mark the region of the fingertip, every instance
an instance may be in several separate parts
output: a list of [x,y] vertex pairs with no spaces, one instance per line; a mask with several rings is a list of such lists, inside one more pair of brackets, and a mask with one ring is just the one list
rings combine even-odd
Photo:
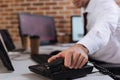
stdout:
[[48,63],[51,62],[51,58],[49,58],[48,61]]
[[54,60],[54,57],[53,56],[48,59],[48,63]]
[[57,55],[55,55],[53,56],[48,59],[48,63],[54,60],[60,56]]
[[48,63],[52,62],[53,61],[58,58],[61,58],[62,56],[60,53],[58,54],[53,56],[48,59]]

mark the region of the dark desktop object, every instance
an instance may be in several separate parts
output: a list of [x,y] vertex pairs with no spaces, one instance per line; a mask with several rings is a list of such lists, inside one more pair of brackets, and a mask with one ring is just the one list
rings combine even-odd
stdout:
[[5,44],[8,50],[9,51],[13,51],[11,50],[15,49],[15,46],[9,33],[8,30],[4,29],[0,30],[0,32],[4,41]]
[[40,37],[40,44],[42,45],[55,44],[57,41],[56,30],[54,20],[54,18],[49,16],[38,15],[26,13],[19,13],[18,15],[19,19],[18,17],[19,21],[19,30],[21,38],[22,40],[22,36],[26,35],[31,36],[35,35]]
[[70,69],[66,67],[65,67],[63,63],[64,63],[64,61],[61,57],[60,59],[57,59],[53,61],[50,63],[41,64],[37,65],[29,66],[30,71],[34,72],[35,73],[39,74],[52,79],[53,80],[61,80],[72,79],[79,78],[85,76],[90,73],[92,72],[93,66],[87,65],[86,64],[83,68],[79,69]]
[[48,59],[49,58],[59,53],[60,52],[62,52],[60,50],[56,50],[54,51],[53,51],[49,54],[35,54],[31,55],[31,59],[39,64],[43,63],[47,63]]
[[106,75],[108,75],[115,80],[120,80],[120,64],[107,63],[105,62],[96,60],[89,58],[89,62],[90,60],[91,64],[92,62],[95,67],[96,68],[102,73]]
[[0,32],[1,35],[6,47],[8,51],[25,51],[25,49],[21,48],[20,49],[16,49],[16,48],[10,35],[8,31],[8,30],[5,29],[1,29]]
[[3,64],[9,71],[14,71],[14,69],[11,62],[7,53],[7,48],[4,47],[6,47],[2,39],[2,36],[0,34],[0,57]]

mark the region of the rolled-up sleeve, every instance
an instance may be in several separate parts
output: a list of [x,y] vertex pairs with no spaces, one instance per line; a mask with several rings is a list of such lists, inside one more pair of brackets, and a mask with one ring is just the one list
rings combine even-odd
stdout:
[[88,32],[81,40],[77,42],[77,44],[81,44],[83,45],[88,49],[89,53],[89,54],[93,54],[93,53],[107,45],[108,42],[112,34],[113,34],[117,27],[119,16],[117,11],[116,10],[112,12],[111,13],[109,9],[108,12],[106,11],[101,14],[97,20],[96,18],[96,21],[94,25]]

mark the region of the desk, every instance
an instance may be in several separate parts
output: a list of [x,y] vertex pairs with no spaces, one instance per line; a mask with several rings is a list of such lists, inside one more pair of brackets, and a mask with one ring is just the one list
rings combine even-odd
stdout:
[[[20,54],[15,53],[15,54],[10,55],[11,60],[13,65],[15,69],[15,71],[11,72],[5,71],[7,72],[0,72],[0,80],[51,80],[47,78],[40,75],[34,73],[30,71],[29,72],[28,66],[37,64],[33,61],[31,59],[29,55],[30,54],[22,54],[18,53]],[[75,79],[73,80],[113,80],[113,79],[106,75],[104,75],[98,72],[90,74],[89,74],[86,76],[81,78]],[[47,50],[44,50],[45,48],[45,47],[40,47],[41,52],[40,50],[41,53],[42,51],[43,50],[45,51],[44,52]],[[46,45],[46,49],[50,47],[47,46]],[[60,48],[55,47],[58,49]]]

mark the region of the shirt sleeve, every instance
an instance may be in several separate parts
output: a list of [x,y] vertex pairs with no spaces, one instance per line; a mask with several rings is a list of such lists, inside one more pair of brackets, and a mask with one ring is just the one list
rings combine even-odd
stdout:
[[77,44],[81,44],[85,46],[88,50],[90,55],[91,54],[92,54],[98,50],[102,48],[104,48],[104,46],[106,46],[111,36],[115,31],[117,27],[119,16],[117,11],[116,10],[112,12],[112,10],[107,10],[109,11],[106,11],[99,15],[99,16],[94,25],[89,31],[82,39],[77,42]]

